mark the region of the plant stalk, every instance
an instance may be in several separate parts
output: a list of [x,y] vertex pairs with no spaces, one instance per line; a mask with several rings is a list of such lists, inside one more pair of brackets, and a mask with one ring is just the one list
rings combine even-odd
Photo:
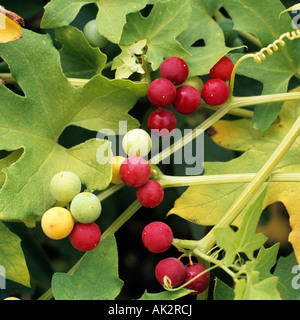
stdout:
[[[217,184],[236,183],[246,183],[251,182],[256,175],[256,173],[242,173],[240,174],[231,174],[194,176],[171,176],[163,175],[159,177],[159,183],[164,187],[162,188],[179,187],[191,186],[202,185]],[[271,173],[269,182],[300,182],[300,173]]]
[[251,181],[246,187],[238,199],[231,207],[225,215],[211,230],[206,236],[199,241],[199,249],[206,252],[212,248],[215,243],[215,239],[214,230],[220,227],[229,226],[236,218],[251,199],[263,184],[269,177],[277,165],[287,152],[297,138],[300,133],[300,116],[299,116],[287,134],[268,160]]

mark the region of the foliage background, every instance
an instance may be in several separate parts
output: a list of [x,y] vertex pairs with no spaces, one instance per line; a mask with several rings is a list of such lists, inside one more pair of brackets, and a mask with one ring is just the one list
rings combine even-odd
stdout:
[[[141,240],[141,231],[147,223],[156,220],[166,219],[167,223],[172,227],[175,237],[185,239],[199,239],[207,232],[205,228],[186,221],[175,215],[165,218],[166,214],[172,207],[175,201],[186,188],[171,188],[165,190],[165,199],[159,207],[151,210],[143,208],[116,233],[119,256],[119,276],[125,282],[119,299],[132,299],[139,298],[144,292],[145,288],[150,292],[157,292],[161,290],[154,277],[154,269],[157,262],[163,258],[173,255],[178,257],[178,251],[172,248],[165,253],[158,255],[149,253],[143,246]],[[31,229],[22,224],[14,224],[6,223],[7,227],[22,239],[22,245],[31,276],[32,289],[8,281],[6,290],[0,290],[0,299],[13,295],[26,299],[39,297],[46,290],[50,287],[51,278],[54,272],[67,270],[72,267],[81,255],[69,243],[68,239],[57,242],[47,239],[39,227]],[[5,0],[0,3],[6,8],[19,14],[25,19],[25,27],[40,33],[50,32],[54,40],[54,31],[41,29],[40,25],[43,9],[48,1],[36,0]],[[99,223],[102,233],[116,217],[130,205],[135,198],[134,190],[125,187],[116,194],[103,201],[103,209]],[[60,144],[66,147],[70,147],[91,138],[95,138],[96,132],[90,131],[74,126],[66,129],[60,139]],[[236,157],[238,153],[220,148],[205,136],[205,161],[227,161]],[[244,77],[238,77],[236,83],[236,95],[253,95],[260,94],[262,87],[258,81]],[[142,128],[146,129],[146,123],[148,116],[153,109],[148,103],[147,99],[142,99],[129,113],[140,121]],[[71,24],[81,30],[87,21],[95,18],[98,9],[92,3],[83,7],[77,17]],[[271,210],[278,212],[279,226],[283,222],[288,227],[288,216],[284,209],[279,203],[266,209],[262,216],[261,231],[270,232],[263,227],[270,214]],[[267,234],[274,242],[281,241],[280,255],[287,256],[291,251],[291,247],[287,240],[287,229],[280,228],[278,233]],[[182,116],[177,113],[179,126],[183,129],[192,128],[208,115],[206,111],[200,110],[195,117]],[[165,174],[184,175],[184,167],[179,165],[166,165],[161,167]],[[101,50],[109,57],[115,57],[120,51],[117,45],[110,44]],[[287,8],[294,4],[294,1],[281,1]],[[226,275],[217,274],[225,282],[229,281]],[[194,297],[188,296],[181,299],[194,299]],[[142,11],[145,16],[148,12],[147,8]],[[111,76],[110,71],[106,70],[106,76]],[[210,277],[214,278],[214,273],[219,271],[214,271]],[[294,83],[290,83],[291,89]]]

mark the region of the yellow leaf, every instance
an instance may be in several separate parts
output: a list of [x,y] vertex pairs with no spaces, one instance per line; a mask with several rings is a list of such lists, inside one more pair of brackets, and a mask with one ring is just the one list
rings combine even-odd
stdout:
[[22,30],[21,25],[24,25],[23,19],[21,17],[14,13],[5,9],[1,8],[0,11],[0,43],[5,43],[17,40],[21,38],[22,36]]

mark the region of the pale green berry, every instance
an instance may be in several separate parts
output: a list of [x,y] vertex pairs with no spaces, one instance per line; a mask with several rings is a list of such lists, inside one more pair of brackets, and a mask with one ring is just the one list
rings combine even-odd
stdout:
[[195,88],[201,93],[202,87],[203,87],[203,83],[202,79],[196,76],[194,77],[189,78],[181,85],[187,85],[191,86]]
[[93,222],[100,216],[102,208],[101,203],[97,196],[90,192],[83,192],[75,196],[71,203],[70,208],[71,213],[75,219],[79,222],[84,223],[89,223]]
[[125,135],[122,142],[122,146],[124,151],[129,157],[134,156],[138,156],[143,157],[147,155],[150,151],[152,146],[152,141],[150,136],[145,130],[141,129],[134,129],[129,131],[128,131]]
[[75,174],[71,172],[67,171],[64,171],[57,173],[52,179],[50,183],[50,189],[51,193],[56,200],[60,202],[65,203],[70,202],[81,190],[81,182],[78,176]]
[[90,44],[92,46],[101,48],[108,44],[109,41],[102,35],[99,32],[97,28],[96,21],[97,20],[91,20],[84,26],[83,31],[84,34],[87,40]]

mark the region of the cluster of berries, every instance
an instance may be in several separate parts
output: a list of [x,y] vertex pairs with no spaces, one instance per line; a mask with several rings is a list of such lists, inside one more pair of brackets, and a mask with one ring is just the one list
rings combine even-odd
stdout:
[[[210,281],[210,274],[204,266],[198,263],[193,263],[191,260],[186,266],[178,259],[174,257],[169,257],[158,262],[155,269],[155,276],[158,282],[163,286],[168,285],[174,288],[184,284],[187,289],[193,290],[192,295],[198,294],[204,291],[208,288]],[[167,251],[172,244],[173,238],[173,233],[171,228],[165,223],[158,221],[154,221],[145,226],[142,233],[142,241],[145,247],[152,253],[161,253]]]
[[186,62],[182,59],[178,57],[170,57],[164,60],[159,69],[161,77],[151,82],[148,88],[148,97],[151,103],[158,108],[149,115],[148,120],[148,127],[150,131],[157,135],[162,137],[170,135],[176,127],[177,123],[176,117],[174,113],[165,107],[172,105],[176,111],[182,114],[192,114],[198,109],[201,103],[201,96],[208,105],[216,106],[223,104],[228,98],[230,93],[229,88],[226,82],[230,79],[234,64],[228,57],[224,56],[213,66],[208,75],[210,80],[203,84],[202,80],[198,77],[193,77],[188,79],[189,72],[189,68]]
[[152,144],[150,135],[144,129],[134,129],[127,132],[124,137],[122,142],[123,150],[128,156],[127,158],[120,156],[115,156],[113,160],[112,171],[112,178],[111,182],[114,184],[119,184],[123,183],[128,186],[136,188],[136,196],[141,205],[147,208],[153,208],[159,205],[162,201],[164,197],[164,190],[160,183],[155,180],[151,179],[152,170],[148,162],[143,157],[147,155],[150,152]]
[[51,208],[44,213],[41,220],[41,226],[44,233],[51,239],[59,240],[69,236],[69,239],[74,248],[81,251],[89,251],[93,249],[99,244],[101,237],[101,232],[99,227],[94,221],[100,216],[102,209],[101,203],[98,197],[94,194],[90,192],[81,192],[82,185],[78,175],[68,171],[63,171],[56,174],[52,179],[50,183],[50,191],[54,198],[57,202],[57,206]]

